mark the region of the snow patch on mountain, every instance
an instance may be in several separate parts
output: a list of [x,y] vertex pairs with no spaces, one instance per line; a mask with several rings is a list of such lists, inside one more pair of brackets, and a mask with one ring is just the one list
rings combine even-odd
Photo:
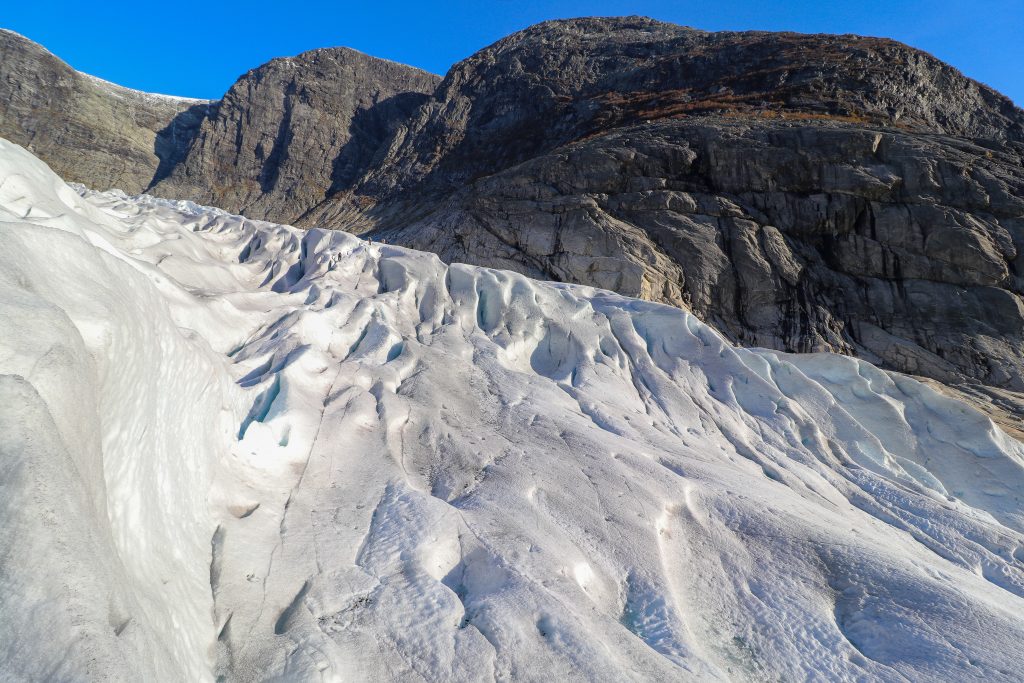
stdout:
[[168,102],[198,104],[213,104],[217,100],[195,98],[142,91],[126,87],[86,73],[78,72],[83,77],[109,94],[120,99],[127,99],[144,100],[156,103],[161,102]]
[[41,678],[224,679],[663,679],[1014,680],[1024,628],[1024,450],[982,414],[915,381],[852,358],[739,349],[685,311],[584,287],[537,282],[514,273],[439,262],[436,256],[363,241],[345,233],[268,224],[183,202],[72,190],[22,148],[0,141],[0,411],[1,669],[16,676]]

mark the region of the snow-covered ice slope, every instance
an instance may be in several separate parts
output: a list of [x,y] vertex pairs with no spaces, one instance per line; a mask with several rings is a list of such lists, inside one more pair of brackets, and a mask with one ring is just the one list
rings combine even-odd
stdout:
[[106,193],[80,197],[26,151],[2,141],[0,163],[0,670],[8,678],[159,680],[669,680],[1020,680],[1024,627],[1024,449],[978,412],[907,378],[846,357],[736,349],[684,311],[582,287],[535,282],[515,274],[440,262],[435,256],[362,241],[345,233],[271,225],[184,203]]

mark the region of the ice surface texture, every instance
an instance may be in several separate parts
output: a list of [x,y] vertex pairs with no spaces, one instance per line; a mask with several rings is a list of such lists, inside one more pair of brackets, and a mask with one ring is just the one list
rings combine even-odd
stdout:
[[111,193],[78,195],[22,148],[0,141],[0,671],[9,678],[160,680],[493,680],[1015,680],[1024,636],[1024,448],[977,412],[912,380],[852,358],[736,349],[687,312],[584,287],[542,283],[508,272],[441,263],[435,256],[360,240],[348,234],[262,223],[185,203]]

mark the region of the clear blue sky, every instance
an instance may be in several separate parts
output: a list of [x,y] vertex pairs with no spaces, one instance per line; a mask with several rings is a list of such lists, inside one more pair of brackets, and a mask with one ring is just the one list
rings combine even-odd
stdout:
[[345,46],[443,74],[452,63],[514,31],[542,20],[577,16],[639,14],[708,30],[790,30],[804,32],[853,33],[894,38],[932,53],[1024,105],[1024,0],[683,0],[617,1],[607,0],[456,0],[437,2],[400,0],[312,2],[232,2],[181,0],[162,2],[151,0],[96,2],[81,1],[25,2],[7,0],[0,9],[0,24],[38,41],[77,69],[132,88],[184,96],[217,98],[244,72],[276,56],[286,56],[317,47]]

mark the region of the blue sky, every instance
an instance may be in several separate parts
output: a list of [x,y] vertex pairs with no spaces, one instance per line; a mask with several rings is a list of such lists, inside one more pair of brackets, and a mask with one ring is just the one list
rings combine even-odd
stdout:
[[708,30],[791,30],[803,32],[853,33],[892,37],[932,53],[974,78],[993,86],[1024,106],[1024,0],[901,0],[881,1],[797,0],[658,0],[629,2],[606,0],[497,0],[436,2],[397,0],[370,2],[231,2],[180,0],[171,3],[146,1],[97,3],[59,0],[45,3],[5,2],[0,10],[0,24],[41,43],[76,68],[129,87],[184,96],[218,98],[240,74],[276,56],[292,55],[311,48],[342,45],[442,74],[454,62],[512,32],[542,20],[575,16],[639,14]]

